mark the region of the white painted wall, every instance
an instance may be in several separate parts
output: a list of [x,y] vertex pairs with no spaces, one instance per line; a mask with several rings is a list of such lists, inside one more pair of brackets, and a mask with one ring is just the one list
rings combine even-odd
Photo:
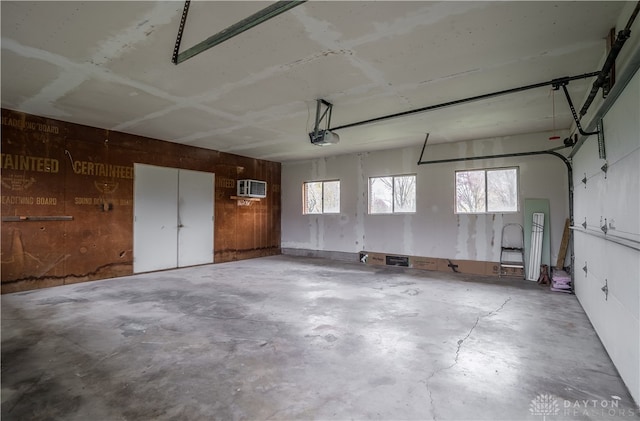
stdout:
[[[355,252],[362,250],[451,258],[498,261],[499,252],[499,233],[503,223],[522,222],[522,214],[474,216],[456,216],[453,212],[454,170],[499,166],[520,165],[521,206],[524,198],[549,198],[551,207],[551,245],[552,263],[556,261],[564,221],[568,214],[567,173],[564,165],[558,158],[542,156],[417,166],[420,147],[409,148],[288,163],[282,165],[282,247],[309,250]],[[640,236],[640,77],[638,72],[604,119],[608,163],[610,167],[606,179],[600,168],[605,162],[599,159],[596,138],[589,139],[576,154],[574,161],[574,222],[575,287],[577,296],[636,402],[640,402],[640,255],[636,249]],[[412,172],[418,175],[418,201],[416,214],[408,216],[367,215],[367,177]],[[429,146],[424,160],[493,154],[549,148],[548,134],[533,134],[505,138]],[[302,182],[323,179],[338,179],[342,180],[341,215],[302,215]],[[640,37],[632,35],[615,63],[619,72],[631,67],[640,47]],[[631,247],[581,232],[580,225],[586,218],[590,232],[599,233],[600,217],[610,225],[608,234]],[[603,102],[599,94],[581,123],[586,126]],[[628,2],[616,27],[621,29],[635,6],[635,2]],[[606,301],[601,290],[606,278],[610,290]],[[640,34],[640,19],[636,19],[631,34]],[[581,181],[586,173],[588,180],[586,188]],[[588,269],[586,273],[581,269],[586,261]],[[573,99],[579,106],[585,101]],[[603,389],[603,398],[610,398]],[[344,134],[342,142],[349,141]]]
[[[606,161],[599,158],[597,140],[595,136],[590,137],[574,157],[574,175],[576,187],[574,193],[575,213],[575,287],[577,296],[595,329],[635,400],[640,403],[640,280],[640,206],[640,118],[640,72],[636,74],[604,118]],[[606,237],[600,228],[606,217],[608,229]],[[602,289],[606,280],[609,290],[607,299]],[[609,167],[606,175],[601,169],[605,161]],[[587,185],[581,182],[586,173]],[[580,226],[586,219],[587,229]],[[587,271],[582,270],[586,263]]]
[[[523,214],[455,215],[454,210],[454,175],[456,170],[513,166],[520,167],[520,204],[521,210],[525,198],[548,198],[551,205],[551,245],[552,263],[556,260],[565,220],[568,216],[568,179],[566,167],[560,159],[546,155],[473,161],[417,166],[422,145],[414,147],[285,163],[282,166],[282,248],[356,253],[362,250],[432,257],[489,261],[499,261],[500,237],[503,224],[513,222],[523,224]],[[368,177],[417,173],[417,213],[408,215],[369,215],[367,201]],[[560,144],[547,141],[550,133],[540,133],[451,144],[428,145],[423,160],[452,158],[548,149]],[[304,181],[341,179],[341,213],[336,215],[302,215],[302,185]],[[348,142],[348,136],[345,132],[342,142]]]

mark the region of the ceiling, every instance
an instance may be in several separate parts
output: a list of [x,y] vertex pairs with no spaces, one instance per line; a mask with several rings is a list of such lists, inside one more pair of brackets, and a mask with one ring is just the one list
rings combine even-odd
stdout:
[[[555,127],[559,135],[566,136],[573,120],[562,92],[555,92],[555,114],[550,86],[337,131],[342,141],[336,145],[320,147],[310,144],[308,133],[313,129],[317,98],[334,103],[331,128],[338,126],[464,98],[599,70],[605,50],[605,37],[622,12],[625,2],[605,1],[569,2],[541,2],[309,1],[175,66],[171,61],[184,2],[1,1],[1,95],[2,107],[52,118],[169,141],[279,162],[421,144],[429,131],[429,144],[550,131]],[[273,2],[217,1],[192,1],[181,44],[181,52],[267,6]],[[578,108],[594,80],[574,80],[567,86]]]

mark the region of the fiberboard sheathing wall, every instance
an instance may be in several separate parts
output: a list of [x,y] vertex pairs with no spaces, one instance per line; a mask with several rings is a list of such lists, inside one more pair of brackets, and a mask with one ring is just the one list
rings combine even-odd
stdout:
[[[640,229],[640,128],[640,73],[638,71],[603,119],[606,159],[600,159],[597,136],[590,137],[574,157],[574,222],[575,290],[578,298],[621,376],[637,403],[640,402]],[[607,166],[606,173],[601,169],[606,162]]]
[[[129,275],[133,273],[134,163],[211,173],[215,174],[215,225],[213,234],[215,262],[224,262],[280,254],[280,163],[251,158],[46,118],[2,108],[2,157],[0,161],[2,187],[1,266],[2,293]],[[267,182],[267,197],[248,206],[239,206],[235,196],[237,179],[255,179]],[[57,220],[32,220],[38,217],[53,218]]]

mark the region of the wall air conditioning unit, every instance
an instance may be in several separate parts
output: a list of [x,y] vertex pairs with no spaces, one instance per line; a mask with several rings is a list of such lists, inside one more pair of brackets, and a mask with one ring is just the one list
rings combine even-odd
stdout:
[[253,180],[249,179],[243,180],[237,180],[237,196],[242,197],[265,198],[266,196],[267,183],[264,181]]

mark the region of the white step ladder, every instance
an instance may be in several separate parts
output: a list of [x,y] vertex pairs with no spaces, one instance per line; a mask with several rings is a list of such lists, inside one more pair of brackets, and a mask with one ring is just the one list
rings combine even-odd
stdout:
[[522,225],[515,223],[511,223],[503,226],[502,230],[501,241],[500,263],[499,278],[506,274],[503,269],[512,268],[518,268],[522,269],[524,274],[525,265],[524,250],[524,231]]

